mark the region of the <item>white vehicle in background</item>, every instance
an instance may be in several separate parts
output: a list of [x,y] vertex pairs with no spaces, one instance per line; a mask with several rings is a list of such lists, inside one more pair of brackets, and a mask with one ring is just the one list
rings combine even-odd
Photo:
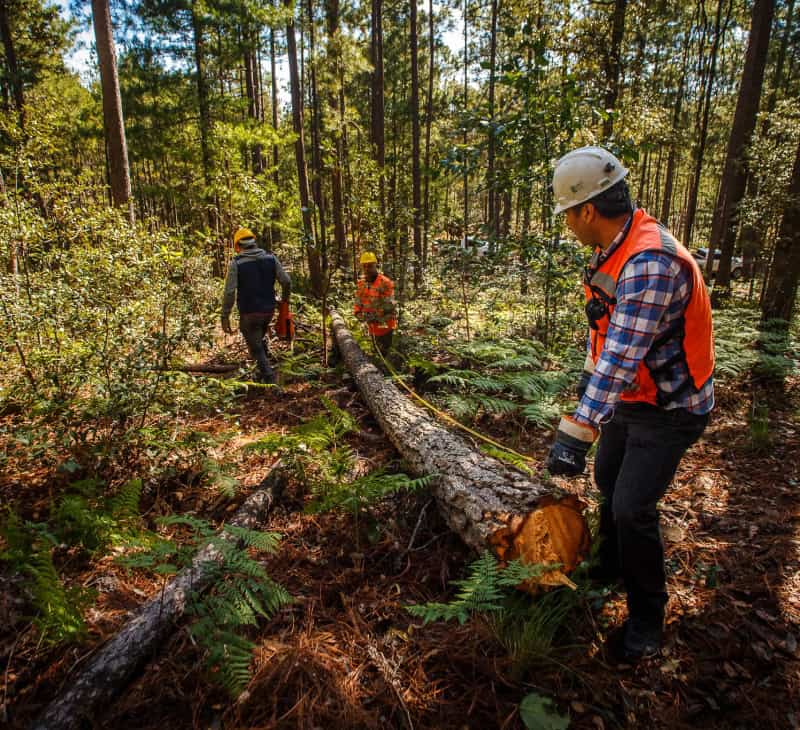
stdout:
[[[743,261],[741,257],[733,257],[731,263],[731,275],[732,279],[739,279],[744,275]],[[692,254],[702,270],[705,271],[709,249],[707,248],[700,248]],[[717,248],[714,253],[713,270],[713,274],[717,273],[721,256],[721,251]]]
[[463,235],[460,241],[460,245],[463,250],[473,250],[477,256],[486,256],[489,252],[490,247],[489,242],[470,237],[465,238]]

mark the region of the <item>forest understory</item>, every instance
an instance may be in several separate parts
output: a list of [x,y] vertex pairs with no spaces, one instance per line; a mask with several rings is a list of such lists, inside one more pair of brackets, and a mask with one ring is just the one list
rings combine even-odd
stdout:
[[[214,681],[191,634],[180,625],[120,697],[92,721],[97,728],[521,728],[519,702],[530,692],[553,699],[552,718],[578,728],[645,727],[787,728],[800,723],[800,515],[795,497],[800,479],[796,456],[800,381],[794,376],[781,391],[768,391],[741,377],[718,388],[718,407],[704,437],[688,452],[662,505],[662,524],[667,550],[669,603],[666,640],[660,655],[635,667],[607,665],[601,646],[604,637],[625,617],[624,593],[579,585],[579,599],[543,650],[521,669],[498,642],[488,617],[476,613],[467,623],[424,623],[407,612],[408,605],[453,599],[452,580],[462,577],[474,556],[443,523],[428,492],[399,493],[370,505],[367,517],[356,522],[349,512],[308,513],[309,491],[293,477],[263,528],[283,536],[275,554],[260,558],[271,578],[284,586],[293,599],[270,619],[245,631],[254,644],[251,681],[235,701]],[[345,440],[364,469],[403,467],[342,369],[324,371],[320,379],[286,383],[282,395],[258,389],[241,394],[231,412],[197,414],[181,426],[219,436],[238,423],[238,436],[222,442],[214,457],[241,486],[230,498],[191,469],[142,492],[140,508],[143,522],[152,527],[157,516],[186,513],[218,525],[227,519],[268,472],[276,457],[245,447],[324,415],[334,402],[358,423]],[[116,548],[98,557],[62,544],[53,556],[67,585],[93,589],[97,600],[85,615],[87,638],[67,649],[43,645],[26,615],[21,577],[5,569],[0,576],[0,652],[9,658],[2,680],[3,713],[11,728],[27,728],[38,712],[65,687],[97,647],[117,631],[132,611],[161,589],[168,576],[120,567]],[[21,518],[36,522],[44,518],[67,479],[44,469],[16,468],[8,440],[18,415],[4,415],[4,446],[12,458],[0,482],[2,502],[21,504]],[[551,439],[547,430],[516,431],[502,416],[483,416],[479,429],[543,462]],[[754,439],[753,392],[768,406],[768,436]],[[597,496],[589,476],[562,483],[594,508]],[[224,358],[237,357],[229,345]]]

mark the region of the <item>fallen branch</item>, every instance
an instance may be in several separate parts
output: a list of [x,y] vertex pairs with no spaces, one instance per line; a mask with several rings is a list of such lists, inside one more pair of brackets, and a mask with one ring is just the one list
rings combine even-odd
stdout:
[[195,373],[225,373],[232,372],[240,368],[243,364],[223,363],[216,364],[214,363],[196,363],[198,364],[186,363],[188,364],[164,366],[156,369],[166,371],[173,371]]
[[[158,653],[185,611],[189,597],[207,587],[213,573],[212,567],[221,557],[214,546],[208,545],[198,553],[190,566],[181,571],[164,589],[142,606],[114,637],[98,649],[91,661],[69,684],[69,689],[48,704],[31,730],[68,730],[79,726],[84,720],[93,721],[98,711],[127,685],[137,670]],[[257,528],[274,505],[285,484],[285,473],[279,460],[253,493],[242,505],[231,520],[231,524],[250,529]]]
[[333,329],[340,352],[364,399],[386,435],[417,475],[437,475],[432,491],[445,522],[471,547],[481,552],[490,546],[503,561],[518,558],[531,563],[561,563],[561,569],[545,573],[539,583],[570,583],[566,576],[588,552],[589,534],[582,512],[583,505],[576,497],[558,493],[558,488],[529,477],[501,462],[483,454],[461,437],[449,431],[407,398],[368,360],[338,313],[331,310]]

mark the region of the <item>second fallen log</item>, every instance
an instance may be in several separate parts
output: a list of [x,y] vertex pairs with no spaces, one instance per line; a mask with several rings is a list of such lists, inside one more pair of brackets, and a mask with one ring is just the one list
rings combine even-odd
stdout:
[[560,564],[562,569],[545,573],[539,582],[547,584],[569,583],[566,576],[588,553],[589,533],[582,511],[583,504],[574,496],[560,493],[557,487],[529,477],[503,463],[480,452],[460,436],[451,432],[408,398],[366,357],[339,314],[332,310],[331,319],[338,348],[363,397],[382,429],[416,474],[437,475],[432,491],[447,523],[468,545],[479,551],[490,547],[502,561],[520,558],[526,562]]

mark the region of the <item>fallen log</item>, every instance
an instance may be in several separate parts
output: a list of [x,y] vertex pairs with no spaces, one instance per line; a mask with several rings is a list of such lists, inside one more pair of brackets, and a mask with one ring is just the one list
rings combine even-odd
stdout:
[[558,487],[544,483],[478,451],[462,437],[451,432],[399,391],[364,354],[338,313],[331,310],[333,330],[339,350],[364,399],[386,435],[417,475],[436,475],[432,489],[440,511],[448,525],[466,544],[479,551],[491,548],[501,560],[521,559],[531,563],[560,563],[562,568],[544,574],[539,582],[546,584],[571,583],[565,576],[588,554],[589,532],[581,511],[584,505],[575,496],[559,493]]
[[[221,558],[218,551],[214,546],[207,546],[196,555],[191,565],[183,570],[154,597],[145,603],[117,634],[97,650],[87,666],[69,681],[69,688],[49,703],[33,725],[31,730],[69,730],[87,722],[93,726],[97,713],[125,688],[136,672],[161,649],[186,609],[189,596],[207,587],[213,572],[213,564]],[[279,460],[272,468],[253,493],[242,505],[231,520],[231,524],[250,529],[257,528],[274,505],[285,485],[286,475]]]

